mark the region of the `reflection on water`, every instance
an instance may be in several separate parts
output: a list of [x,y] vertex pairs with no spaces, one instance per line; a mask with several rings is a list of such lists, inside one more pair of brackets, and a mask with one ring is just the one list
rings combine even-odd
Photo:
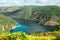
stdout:
[[[55,27],[46,27],[38,24],[32,21],[28,21],[28,23],[26,24],[27,21],[23,21],[23,23],[18,21],[18,24],[17,27],[15,29],[12,29],[12,31],[11,32],[19,32],[19,31],[22,31],[27,33],[40,32],[41,31],[41,32],[48,32],[48,31],[53,31],[55,29]],[[27,24],[29,24],[27,25]],[[25,24],[24,24],[25,23]]]

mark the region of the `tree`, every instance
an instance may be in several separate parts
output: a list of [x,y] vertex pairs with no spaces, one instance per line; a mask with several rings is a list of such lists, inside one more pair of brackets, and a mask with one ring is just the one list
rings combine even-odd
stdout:
[[17,24],[17,22],[13,19],[9,17],[2,14],[0,14],[0,29],[3,31],[8,31],[8,32],[13,28],[11,27],[15,27]]

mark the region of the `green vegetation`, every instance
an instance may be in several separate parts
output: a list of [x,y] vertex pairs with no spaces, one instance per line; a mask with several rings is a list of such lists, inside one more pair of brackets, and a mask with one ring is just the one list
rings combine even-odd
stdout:
[[[24,6],[20,7],[9,7],[2,11],[1,13],[4,12],[2,13],[13,18],[20,19],[32,20],[39,24],[47,25],[51,26],[58,25],[60,22],[60,7],[58,6]],[[22,22],[24,22],[23,20]],[[27,23],[28,25],[28,22]],[[26,24],[26,23],[25,22],[25,24]]]
[[36,35],[29,35],[23,32],[16,32],[18,33],[14,32],[16,33],[7,33],[9,32],[4,33],[4,31],[0,36],[0,40],[60,40],[60,36],[58,35],[60,35],[60,31],[56,31],[54,32],[48,32],[48,33],[44,35],[45,34],[40,35],[42,34]]
[[12,28],[13,27],[17,25],[17,22],[11,18],[6,16],[2,14],[0,14],[0,30],[4,31],[8,31],[9,32]]
[[[60,28],[60,7],[58,6],[23,6],[19,7],[7,7],[6,9],[6,6],[3,10],[1,7],[0,14],[0,40],[60,40],[60,30],[59,32]],[[9,33],[11,29],[17,25],[17,22],[13,19],[19,20],[17,21],[21,21],[21,23],[28,24],[29,24],[31,23],[27,21],[30,20],[31,20],[39,24],[41,24],[45,26],[49,26],[47,27],[55,26],[53,27],[57,26],[56,31],[52,32],[43,33],[41,32],[33,33],[29,35],[23,32]],[[23,21],[23,19],[24,19],[24,20]]]

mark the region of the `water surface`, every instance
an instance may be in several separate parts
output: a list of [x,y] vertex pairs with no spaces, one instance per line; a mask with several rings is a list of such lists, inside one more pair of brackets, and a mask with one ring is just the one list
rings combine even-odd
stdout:
[[[39,32],[43,32],[54,31],[55,29],[55,27],[48,27],[41,25],[38,24],[33,21],[28,21],[30,20],[26,21],[28,20],[23,21],[23,22],[22,24],[22,20],[17,22],[19,23],[18,24],[16,28],[14,30],[13,28],[11,32],[20,32],[20,31],[28,33]],[[27,23],[27,24],[26,25],[26,23]]]

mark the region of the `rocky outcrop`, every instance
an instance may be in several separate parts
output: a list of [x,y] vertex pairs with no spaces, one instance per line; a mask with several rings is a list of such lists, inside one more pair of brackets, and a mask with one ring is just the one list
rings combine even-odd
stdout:
[[56,21],[54,20],[50,20],[46,22],[45,21],[44,25],[54,26],[60,24]]

